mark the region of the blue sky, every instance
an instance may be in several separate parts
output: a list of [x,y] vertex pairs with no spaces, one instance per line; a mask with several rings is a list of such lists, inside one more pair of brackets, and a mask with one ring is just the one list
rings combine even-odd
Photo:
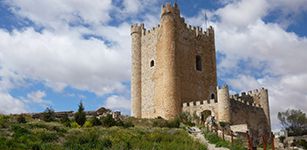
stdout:
[[[41,112],[48,106],[53,108],[57,111],[76,110],[78,104],[81,100],[85,105],[86,110],[94,110],[102,106],[116,110],[120,110],[126,114],[130,114],[130,24],[143,22],[147,28],[155,27],[159,22],[161,5],[169,1],[137,0],[93,0],[89,1],[77,0],[58,1],[50,0],[1,0],[0,5],[0,113]],[[279,127],[276,117],[277,112],[290,108],[298,108],[307,111],[307,87],[304,83],[307,79],[307,70],[305,66],[305,60],[307,60],[307,2],[303,0],[259,0],[255,1],[243,0],[195,0],[191,1],[177,0],[181,11],[181,15],[185,17],[186,22],[194,26],[205,27],[205,14],[207,14],[209,24],[215,27],[219,85],[229,84],[232,92],[246,91],[262,87],[269,89],[273,129]]]

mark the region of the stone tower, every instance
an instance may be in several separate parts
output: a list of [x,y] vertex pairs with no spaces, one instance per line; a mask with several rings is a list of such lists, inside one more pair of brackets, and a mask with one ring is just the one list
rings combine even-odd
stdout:
[[145,29],[143,24],[139,25],[136,24],[131,26],[132,48],[132,68],[131,87],[132,109],[132,114],[134,117],[153,118],[160,116],[167,119],[172,118],[179,114],[182,110],[183,103],[195,102],[201,99],[216,99],[217,92],[216,91],[217,82],[216,75],[216,59],[215,52],[214,31],[212,26],[205,30],[199,27],[194,27],[186,24],[184,19],[180,15],[180,11],[176,3],[172,7],[169,3],[162,7],[161,16],[159,25],[149,30]]
[[224,122],[231,122],[231,110],[229,94],[229,90],[227,85],[226,85],[221,88],[218,88],[217,90],[218,106],[218,120]]

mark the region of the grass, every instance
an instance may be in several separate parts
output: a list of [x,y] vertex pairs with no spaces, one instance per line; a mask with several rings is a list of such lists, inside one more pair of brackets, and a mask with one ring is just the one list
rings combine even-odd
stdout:
[[229,148],[231,150],[246,150],[246,148],[244,146],[242,141],[238,139],[233,141],[233,143],[227,142],[229,141],[224,140],[215,134],[216,133],[205,131],[207,130],[203,130],[204,135],[205,137],[209,142],[209,143],[217,145],[215,146],[218,147],[222,147]]
[[5,117],[0,117],[0,149],[11,150],[21,150],[25,149],[42,150],[64,150],[71,149],[75,150],[100,149],[117,149],[121,150],[136,149],[148,149],[152,150],[167,149],[186,150],[190,149],[201,150],[206,150],[206,147],[198,142],[193,140],[184,129],[178,128],[171,128],[146,126],[148,122],[152,125],[154,121],[150,120],[132,120],[131,118],[124,121],[139,122],[140,125],[133,127],[119,127],[115,126],[107,128],[102,126],[73,128],[68,127],[58,122],[47,122],[35,120],[31,120],[26,123],[18,123],[14,117]]

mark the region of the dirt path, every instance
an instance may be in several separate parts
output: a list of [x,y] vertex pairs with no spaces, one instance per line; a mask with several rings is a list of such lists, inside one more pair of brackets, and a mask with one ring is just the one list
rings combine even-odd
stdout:
[[190,134],[191,136],[200,142],[206,145],[207,145],[208,150],[229,150],[228,148],[216,147],[215,144],[210,144],[209,141],[204,138],[204,136],[199,128],[195,127],[190,128],[192,129],[192,132]]

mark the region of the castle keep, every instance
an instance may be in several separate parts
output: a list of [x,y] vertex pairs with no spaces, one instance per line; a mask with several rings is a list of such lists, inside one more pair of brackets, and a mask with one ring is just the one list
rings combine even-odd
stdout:
[[268,99],[268,91],[264,88],[237,95],[229,95],[229,91],[227,86],[221,87],[217,87],[216,63],[216,54],[214,37],[214,30],[211,26],[205,30],[199,27],[194,27],[186,24],[184,19],[180,15],[180,11],[177,4],[172,5],[168,4],[162,8],[160,24],[150,30],[146,30],[143,24],[135,24],[131,26],[132,50],[132,66],[131,87],[132,109],[132,116],[139,118],[155,118],[159,116],[168,119],[173,118],[182,112],[196,113],[200,118],[207,110],[220,121],[227,122],[233,125],[238,124],[246,124],[253,128],[266,130],[270,131],[270,119]]

